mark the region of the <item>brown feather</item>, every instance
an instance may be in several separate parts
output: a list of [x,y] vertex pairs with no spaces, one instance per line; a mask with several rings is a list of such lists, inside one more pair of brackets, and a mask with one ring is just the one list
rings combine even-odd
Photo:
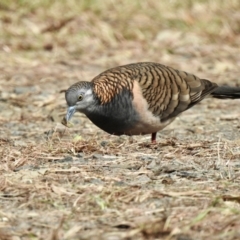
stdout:
[[142,92],[142,95],[146,100],[148,104],[148,109],[154,116],[158,116],[163,121],[165,121],[175,117],[182,112],[193,106],[217,88],[217,84],[211,82],[207,80],[201,79],[192,74],[177,70],[160,64],[146,62],[148,63],[143,63],[131,64],[110,69],[102,73],[93,79],[93,89],[101,104],[110,103],[116,94],[120,94],[123,89],[129,90],[133,94],[133,89],[134,81],[138,82]]

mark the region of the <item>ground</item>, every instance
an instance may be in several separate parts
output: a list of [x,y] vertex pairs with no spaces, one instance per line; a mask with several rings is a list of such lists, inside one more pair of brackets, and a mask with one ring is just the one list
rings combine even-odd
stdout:
[[232,0],[172,1],[165,0],[131,1],[126,0],[84,1],[71,0],[53,1],[28,0],[14,1],[0,0],[0,52],[0,238],[5,240],[32,239],[104,239],[108,240],[129,239],[174,239],[179,240],[202,239],[240,239],[240,114],[239,110],[240,100],[227,100],[207,99],[181,115],[170,125],[158,134],[156,145],[150,145],[150,136],[119,137],[111,136],[94,126],[87,118],[77,113],[73,119],[74,127],[66,128],[60,122],[66,111],[64,90],[77,81],[85,80],[89,81],[99,73],[111,67],[124,64],[143,61],[157,62],[192,73],[220,84],[240,86],[240,2]]

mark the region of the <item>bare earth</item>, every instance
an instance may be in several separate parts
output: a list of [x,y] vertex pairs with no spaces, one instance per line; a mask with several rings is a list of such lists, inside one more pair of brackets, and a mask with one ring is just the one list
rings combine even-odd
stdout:
[[59,3],[42,3],[36,0],[36,5],[27,5],[23,0],[19,6],[13,1],[0,1],[0,61],[0,240],[36,239],[52,240],[65,239],[104,239],[108,240],[129,239],[174,239],[178,240],[205,239],[240,239],[240,100],[217,100],[207,99],[184,113],[169,126],[158,134],[157,145],[150,145],[150,136],[121,137],[111,136],[94,126],[85,116],[78,114],[73,118],[74,128],[66,128],[60,123],[67,110],[63,91],[76,81],[89,80],[108,68],[129,63],[144,61],[157,62],[192,73],[220,84],[240,86],[240,3],[236,1],[226,1],[229,5],[219,8],[220,0],[212,1],[200,1],[201,3],[179,6],[173,1],[169,6],[167,1],[160,1],[162,5],[150,0],[148,4],[134,4],[126,0],[120,1],[119,8],[114,5],[115,1],[106,0],[104,6],[85,1],[80,7],[75,0],[63,1]]

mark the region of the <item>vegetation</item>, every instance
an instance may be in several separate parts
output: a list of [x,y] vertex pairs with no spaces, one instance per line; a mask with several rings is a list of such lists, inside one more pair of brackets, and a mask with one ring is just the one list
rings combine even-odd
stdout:
[[150,145],[150,136],[120,137],[110,136],[96,127],[82,115],[76,115],[73,120],[74,128],[67,129],[59,123],[66,112],[66,106],[63,91],[73,83],[82,80],[90,80],[105,69],[127,63],[143,61],[154,61],[193,73],[221,84],[240,86],[240,0],[206,0],[192,1],[165,0],[159,1],[97,0],[0,0],[0,167],[0,239],[137,239],[238,239],[240,235],[240,194],[239,190],[240,178],[240,124],[239,101],[204,100],[201,104],[186,112],[167,128],[158,134],[157,145]]

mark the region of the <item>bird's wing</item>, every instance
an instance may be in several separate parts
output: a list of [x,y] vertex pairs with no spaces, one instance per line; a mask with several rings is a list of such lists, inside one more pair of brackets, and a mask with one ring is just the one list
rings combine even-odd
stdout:
[[129,65],[129,68],[132,68],[132,71],[135,71],[134,80],[138,82],[142,90],[142,94],[148,103],[149,109],[155,116],[159,116],[162,121],[168,120],[175,117],[182,112],[193,106],[217,88],[217,84],[216,84],[204,79],[201,79],[191,74],[181,71],[176,70],[172,68],[160,64],[152,63],[139,63],[137,66],[133,65]]

